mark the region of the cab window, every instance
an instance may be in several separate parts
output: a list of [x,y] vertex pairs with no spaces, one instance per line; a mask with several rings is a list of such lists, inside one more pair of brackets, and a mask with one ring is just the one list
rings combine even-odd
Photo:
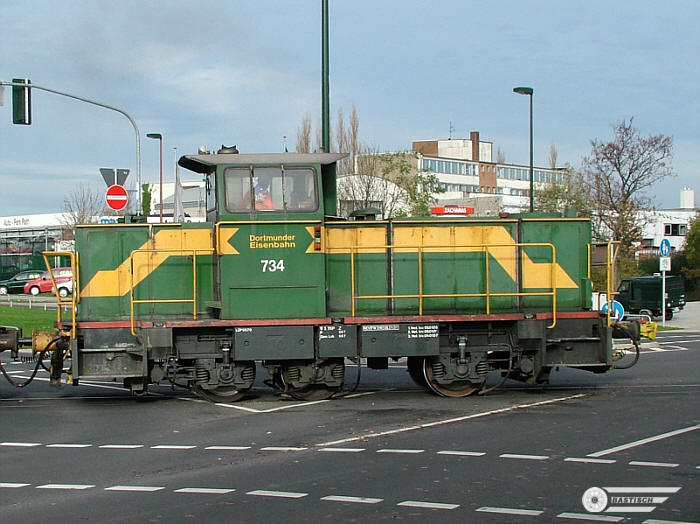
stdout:
[[268,211],[309,212],[318,210],[318,203],[315,170],[308,168],[286,168],[275,166],[274,167],[230,168],[225,170],[224,178],[227,210],[231,212]]

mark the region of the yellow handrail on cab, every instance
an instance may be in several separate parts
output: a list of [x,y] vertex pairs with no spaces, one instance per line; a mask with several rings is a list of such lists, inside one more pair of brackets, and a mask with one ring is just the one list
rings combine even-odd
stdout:
[[[60,329],[62,322],[62,312],[64,306],[71,306],[71,338],[75,338],[76,320],[76,305],[79,300],[79,283],[77,271],[77,255],[69,251],[44,251],[42,255],[51,280],[54,292],[57,298],[57,323]],[[70,295],[70,300],[63,299],[60,295],[53,272],[53,268],[48,258],[57,256],[70,258],[71,280],[72,291]]]
[[[400,299],[417,298],[419,305],[419,315],[423,315],[423,300],[430,298],[457,298],[480,297],[486,298],[486,314],[490,314],[490,302],[492,297],[507,297],[548,296],[552,297],[552,324],[546,327],[551,328],[556,326],[557,297],[556,292],[556,247],[550,243],[514,243],[510,244],[481,244],[459,245],[393,245],[389,244],[375,245],[350,245],[351,310],[351,316],[356,316],[356,302],[360,300],[381,299]],[[356,295],[356,281],[355,256],[360,250],[375,249],[394,249],[413,250],[418,254],[418,294],[410,294]],[[425,249],[435,250],[441,248],[449,249],[462,248],[476,248],[486,253],[485,260],[485,270],[486,288],[484,293],[461,293],[427,294],[423,292],[423,253]],[[490,286],[489,250],[496,248],[522,248],[524,247],[549,247],[552,253],[551,270],[551,291],[529,292],[492,292]],[[329,252],[349,249],[345,246],[336,248],[325,246]]]
[[607,309],[607,322],[609,326],[612,323],[610,319],[613,308],[613,302],[618,292],[613,290],[616,274],[615,266],[619,253],[621,241],[609,241],[607,245],[606,254],[606,301],[608,306]]
[[[141,249],[133,250],[129,256],[130,278],[130,327],[132,335],[137,336],[135,329],[135,321],[134,304],[159,303],[193,303],[193,319],[196,320],[197,314],[197,253],[214,253],[214,248],[202,248],[200,249]],[[188,255],[192,255],[192,283],[193,293],[191,299],[134,299],[134,255],[138,253],[156,253],[161,254],[168,253],[181,256]]]

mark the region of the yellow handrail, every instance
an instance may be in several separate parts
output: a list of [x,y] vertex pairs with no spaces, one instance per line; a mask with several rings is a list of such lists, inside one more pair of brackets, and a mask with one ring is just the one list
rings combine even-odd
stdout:
[[[59,327],[62,323],[62,311],[64,306],[71,306],[71,338],[75,338],[76,322],[76,303],[79,302],[79,282],[77,272],[77,255],[69,251],[44,251],[42,256],[52,282],[53,289],[57,299],[57,323]],[[53,272],[53,268],[48,260],[52,256],[64,256],[70,259],[72,292],[70,295],[70,300],[65,300],[60,296],[59,291]]]
[[[552,329],[556,324],[557,299],[556,292],[556,247],[550,243],[514,243],[512,244],[481,244],[459,245],[392,245],[388,244],[378,245],[358,245],[350,246],[351,316],[356,316],[356,302],[360,300],[381,299],[402,299],[417,298],[419,302],[419,315],[423,315],[423,300],[431,298],[457,298],[480,297],[486,298],[486,314],[490,314],[490,301],[492,297],[548,296],[552,297],[552,324],[547,327]],[[368,249],[413,249],[418,255],[418,294],[411,294],[356,295],[355,255],[361,250]],[[423,254],[425,249],[433,250],[437,248],[453,249],[458,248],[477,248],[486,253],[485,260],[485,268],[486,290],[482,293],[461,293],[427,294],[423,292]],[[529,292],[492,292],[490,285],[490,266],[488,253],[493,248],[522,248],[524,247],[548,247],[552,250],[551,273],[551,291]],[[335,248],[326,246],[327,251],[347,251],[347,246]]]
[[607,322],[609,326],[611,324],[610,319],[614,297],[619,293],[613,290],[615,278],[615,263],[619,254],[621,241],[609,241],[607,245],[606,254],[606,300],[608,305],[607,310]]
[[[197,316],[197,279],[196,275],[197,271],[197,253],[214,253],[214,248],[202,248],[200,249],[141,249],[133,250],[129,256],[130,278],[130,327],[132,335],[137,336],[135,329],[135,319],[134,304],[157,303],[193,303],[193,319],[196,320]],[[177,255],[183,255],[192,254],[192,260],[193,298],[189,299],[134,299],[134,255],[138,253],[171,253]]]

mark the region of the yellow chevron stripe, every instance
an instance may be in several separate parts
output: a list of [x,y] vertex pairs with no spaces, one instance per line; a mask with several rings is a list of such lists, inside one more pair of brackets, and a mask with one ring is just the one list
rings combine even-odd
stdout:
[[[203,250],[212,249],[213,245],[211,230],[207,229],[168,229],[157,231],[152,240],[148,240],[137,249],[148,249],[163,250],[192,249]],[[123,296],[130,292],[131,270],[128,256],[116,269],[98,271],[81,291],[81,298]],[[177,254],[170,252],[138,253],[134,258],[134,273],[133,281],[136,286],[147,277],[169,257]]]
[[[438,226],[403,226],[397,225],[394,230],[394,244],[396,252],[415,252],[416,246],[429,246],[423,248],[423,252],[453,252],[457,253],[482,252],[484,245],[496,245],[504,247],[490,247],[488,251],[514,282],[517,278],[516,271],[517,251],[514,240],[507,228],[501,225],[474,226],[466,225]],[[349,253],[354,245],[357,253],[384,253],[386,243],[385,228],[359,227],[361,228],[326,228],[325,249],[328,253]],[[523,289],[538,288],[551,288],[551,262],[536,263],[522,250],[523,278]],[[557,262],[555,272],[556,288],[568,288],[575,289],[579,287]]]
[[238,255],[239,251],[229,242],[232,238],[239,230],[241,228],[226,228],[219,234],[220,236],[219,240],[220,244],[218,247],[219,251],[219,254],[226,255]]
[[373,227],[331,228],[325,227],[325,239],[324,246],[327,253],[331,254],[350,253],[353,247],[357,247],[355,252],[360,253],[385,253],[387,241],[385,228],[381,227]]

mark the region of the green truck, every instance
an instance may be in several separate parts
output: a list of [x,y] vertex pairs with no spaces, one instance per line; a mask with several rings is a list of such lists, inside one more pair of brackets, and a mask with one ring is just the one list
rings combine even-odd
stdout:
[[[632,314],[637,314],[660,317],[662,313],[661,299],[662,293],[662,278],[659,274],[654,276],[633,277],[622,280],[618,288],[618,294],[615,299],[622,304],[626,311]],[[682,310],[685,305],[685,291],[682,277],[678,275],[667,275],[665,286],[665,320],[671,320],[675,310]]]

